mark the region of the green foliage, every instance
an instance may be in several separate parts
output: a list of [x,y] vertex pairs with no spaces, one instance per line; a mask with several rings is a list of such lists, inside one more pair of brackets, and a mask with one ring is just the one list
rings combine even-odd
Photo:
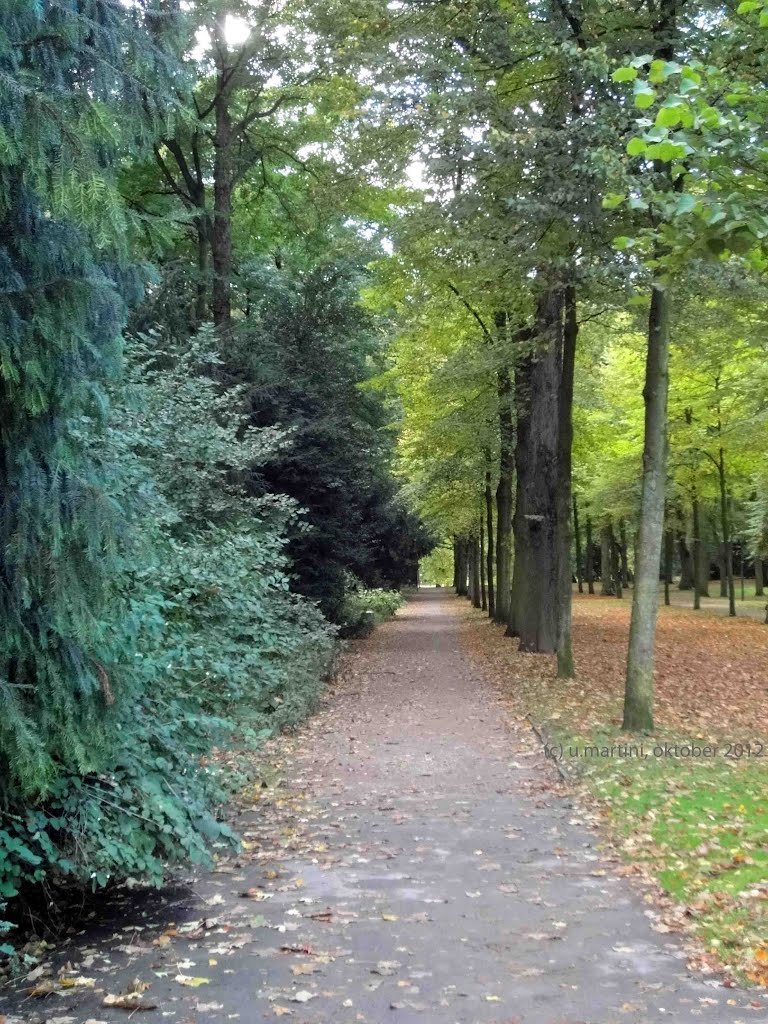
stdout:
[[279,423],[291,440],[254,483],[254,487],[289,494],[303,510],[302,517],[292,535],[289,551],[296,578],[295,589],[315,600],[332,621],[344,622],[345,579],[350,572],[369,587],[395,586],[415,581],[417,559],[432,543],[416,518],[402,506],[390,470],[394,440],[387,426],[393,411],[371,381],[383,358],[380,324],[359,304],[360,272],[354,263],[339,258],[332,263],[319,259],[304,272],[288,263],[279,270],[262,262],[249,266],[248,285],[260,298],[259,308],[240,327],[227,362],[231,373],[247,382],[252,422],[261,425]]
[[[133,534],[143,542],[152,537],[152,549],[140,573],[132,575],[139,592],[158,604],[165,624],[154,657],[158,664],[170,663],[164,674],[179,680],[180,694],[206,713],[233,715],[239,723],[272,727],[296,720],[305,710],[328,668],[333,651],[332,632],[314,607],[290,593],[285,532],[297,520],[298,510],[290,499],[270,494],[257,499],[248,493],[249,474],[275,460],[293,442],[281,430],[249,427],[242,386],[224,389],[209,375],[221,366],[210,327],[185,343],[156,336],[138,339],[129,346],[126,382],[116,398],[111,439],[117,450],[117,463],[133,467],[122,488],[143,495],[134,512]],[[141,660],[152,659],[152,635],[140,637]]]
[[220,365],[209,329],[182,343],[155,335],[130,341],[123,381],[112,389],[110,419],[104,432],[81,427],[93,462],[109,470],[106,497],[121,511],[122,532],[116,550],[115,583],[133,661],[121,671],[130,681],[133,700],[122,697],[109,713],[110,751],[102,756],[99,772],[84,772],[61,765],[42,799],[33,805],[11,801],[2,817],[1,896],[8,901],[30,883],[103,885],[126,876],[159,885],[169,867],[184,862],[207,863],[211,843],[232,843],[236,837],[214,816],[229,783],[208,758],[214,744],[230,742],[235,730],[249,743],[300,719],[309,709],[332,662],[333,633],[313,606],[290,593],[283,531],[297,513],[293,502],[279,497],[250,498],[242,485],[245,471],[270,459],[286,442],[278,430],[249,428],[244,418],[242,388],[224,389],[208,374]]
[[345,595],[342,613],[343,629],[347,635],[366,630],[391,618],[404,603],[402,595],[396,591],[379,588],[367,588],[351,574],[347,573],[345,581]]

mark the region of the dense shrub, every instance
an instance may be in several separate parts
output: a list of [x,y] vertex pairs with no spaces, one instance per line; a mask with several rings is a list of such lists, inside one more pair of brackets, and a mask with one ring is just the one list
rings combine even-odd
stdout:
[[243,418],[241,390],[224,388],[213,378],[218,362],[210,330],[185,343],[153,335],[129,343],[124,381],[113,390],[111,418],[106,432],[84,419],[77,430],[106,479],[104,500],[113,504],[124,527],[115,542],[115,605],[119,610],[120,661],[101,668],[111,746],[86,773],[63,761],[51,762],[48,784],[33,800],[8,797],[0,819],[0,899],[9,902],[28,884],[74,882],[97,887],[126,876],[158,884],[170,864],[207,861],[211,842],[235,842],[235,837],[214,815],[225,795],[225,780],[207,757],[216,742],[255,740],[305,714],[330,667],[334,645],[333,632],[314,605],[290,592],[284,532],[298,515],[294,502],[276,495],[253,499],[242,486],[252,466],[263,464],[291,440],[276,430],[250,428]]
[[345,635],[355,635],[368,630],[392,617],[404,603],[404,599],[398,591],[379,588],[368,588],[350,573],[345,573],[345,594],[342,619],[342,629]]

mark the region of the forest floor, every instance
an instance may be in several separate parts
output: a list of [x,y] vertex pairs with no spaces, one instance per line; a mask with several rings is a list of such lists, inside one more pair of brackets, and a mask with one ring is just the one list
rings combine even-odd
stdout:
[[[57,1024],[126,1020],[136,1011],[149,1024],[217,1024],[224,1021],[265,1022],[284,1017],[295,1024],[454,1024],[645,1024],[689,1020],[727,1024],[764,1019],[766,1003],[755,990],[723,986],[721,976],[688,968],[690,953],[650,891],[634,885],[616,852],[595,827],[603,815],[564,783],[518,708],[536,712],[534,681],[524,690],[516,686],[518,667],[541,681],[548,660],[513,654],[514,645],[455,596],[435,590],[414,596],[398,617],[352,648],[319,713],[296,735],[275,740],[261,761],[264,784],[246,795],[236,824],[246,840],[241,854],[220,857],[216,870],[201,874],[188,885],[142,898],[131,894],[74,934],[49,962],[0,1003],[0,1019]],[[613,644],[622,644],[610,631],[602,645],[601,674],[608,677]],[[581,705],[586,683],[578,683],[562,715]],[[696,678],[707,678],[713,668],[699,660]],[[671,697],[661,686],[662,718],[666,717]],[[684,614],[672,610],[669,621],[674,633]],[[621,634],[620,614],[610,609],[607,617]],[[591,633],[587,602],[581,632]],[[693,680],[682,692],[696,695]]]

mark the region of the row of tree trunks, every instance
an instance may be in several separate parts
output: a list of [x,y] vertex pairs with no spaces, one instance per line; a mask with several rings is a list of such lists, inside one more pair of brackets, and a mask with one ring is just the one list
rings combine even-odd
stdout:
[[456,538],[453,546],[454,554],[454,589],[459,596],[468,596],[469,565],[469,548],[468,541],[463,538]]

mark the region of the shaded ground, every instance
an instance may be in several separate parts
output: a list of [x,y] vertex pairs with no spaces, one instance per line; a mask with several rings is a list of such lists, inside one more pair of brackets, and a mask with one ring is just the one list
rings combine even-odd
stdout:
[[[659,925],[656,914],[602,858],[597,838],[580,816],[528,729],[507,724],[497,692],[459,644],[466,606],[438,590],[417,596],[397,618],[355,649],[327,706],[297,738],[275,744],[275,785],[238,822],[249,848],[194,884],[194,896],[166,906],[126,908],[118,923],[75,937],[51,975],[76,984],[20,1005],[23,1017],[66,1024],[125,1020],[128,1011],[102,1007],[103,996],[145,982],[143,1022],[271,1021],[282,1015],[295,1022],[431,1024],[655,1024],[668,1021],[736,1022],[763,1019],[752,994],[689,975],[682,945]],[[18,1000],[12,999],[4,1012],[20,1013]]]

